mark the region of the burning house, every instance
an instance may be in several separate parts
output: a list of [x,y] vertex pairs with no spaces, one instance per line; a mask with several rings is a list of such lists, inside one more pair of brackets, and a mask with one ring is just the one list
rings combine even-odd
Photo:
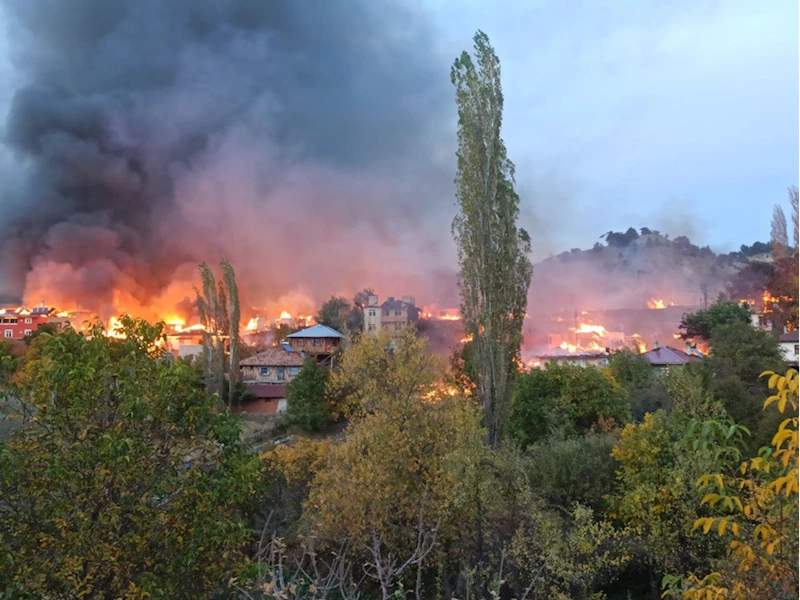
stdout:
[[404,296],[398,300],[393,297],[389,297],[383,303],[379,303],[377,294],[368,297],[368,302],[364,309],[364,332],[370,335],[376,335],[382,330],[389,330],[393,336],[399,335],[405,327],[418,322],[420,311],[415,305],[414,296]]
[[701,362],[703,355],[687,342],[685,350],[679,350],[669,346],[660,346],[656,341],[654,347],[650,350],[642,354],[642,357],[648,361],[654,368],[660,371],[668,371],[670,368],[683,366],[687,364]]
[[293,351],[303,357],[309,356],[314,358],[322,364],[332,367],[334,354],[340,345],[345,336],[337,331],[324,325],[318,324],[287,336],[286,341]]
[[39,325],[58,321],[55,309],[46,307],[43,302],[41,306],[30,309],[22,307],[0,309],[0,331],[2,331],[2,338],[9,340],[21,340],[35,331]]

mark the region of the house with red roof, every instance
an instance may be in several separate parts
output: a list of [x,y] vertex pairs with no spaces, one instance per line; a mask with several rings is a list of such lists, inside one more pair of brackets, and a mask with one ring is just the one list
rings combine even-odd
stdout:
[[240,381],[244,384],[247,398],[234,408],[235,412],[279,414],[286,410],[287,385],[299,372],[303,364],[303,358],[299,353],[292,351],[288,346],[280,345],[262,351],[252,356],[240,361]]

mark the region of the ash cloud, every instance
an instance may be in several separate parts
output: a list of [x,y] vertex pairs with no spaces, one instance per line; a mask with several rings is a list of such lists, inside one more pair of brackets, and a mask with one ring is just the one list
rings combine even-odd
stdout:
[[102,0],[50,1],[5,0],[3,5],[18,86],[7,116],[3,142],[14,155],[14,174],[0,199],[5,217],[0,225],[0,294],[24,295],[27,302],[67,303],[71,298],[90,310],[118,302],[121,289],[131,304],[180,303],[198,261],[229,257],[238,271],[245,302],[264,306],[305,285],[313,300],[367,286],[390,293],[422,294],[441,279],[453,255],[448,225],[453,209],[453,102],[446,69],[420,16],[397,4],[356,1],[343,3],[242,0],[152,0],[112,3]]

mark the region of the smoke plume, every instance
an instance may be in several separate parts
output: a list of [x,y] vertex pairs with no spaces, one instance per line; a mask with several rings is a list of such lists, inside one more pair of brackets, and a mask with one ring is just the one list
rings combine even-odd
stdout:
[[262,0],[139,0],[130,3],[99,0],[4,0],[14,68],[19,81],[7,117],[3,141],[15,159],[0,200],[4,217],[0,224],[0,295],[24,296],[24,300],[100,311],[118,306],[129,310],[152,306],[184,311],[199,261],[229,257],[236,269],[246,303],[264,306],[286,297],[312,304],[327,296],[369,286],[397,295],[436,289],[435,282],[450,281],[453,250],[447,226],[453,210],[453,107],[447,74],[421,17],[395,3]]

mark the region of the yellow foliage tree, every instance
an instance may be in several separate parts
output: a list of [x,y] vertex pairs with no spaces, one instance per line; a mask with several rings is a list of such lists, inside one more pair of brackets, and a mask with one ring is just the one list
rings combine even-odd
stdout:
[[349,418],[358,418],[374,411],[378,403],[385,407],[392,405],[402,406],[414,403],[421,397],[435,390],[444,373],[444,364],[426,351],[426,340],[417,336],[413,328],[408,326],[399,337],[393,337],[389,331],[383,330],[376,336],[364,336],[343,353],[338,369],[332,373],[327,392],[330,411],[335,418],[343,415]]
[[781,422],[769,446],[761,449],[758,456],[743,462],[736,471],[704,474],[697,482],[704,495],[701,503],[723,513],[718,515],[696,519],[694,529],[731,538],[728,560],[720,570],[703,577],[691,575],[683,585],[675,578],[666,578],[665,584],[671,587],[665,594],[681,595],[688,600],[795,598],[798,594],[798,470],[797,465],[798,443],[798,372],[791,368],[784,376],[768,371],[762,376],[769,376],[769,387],[776,392],[764,402],[764,408],[776,403],[779,412],[790,415]]

